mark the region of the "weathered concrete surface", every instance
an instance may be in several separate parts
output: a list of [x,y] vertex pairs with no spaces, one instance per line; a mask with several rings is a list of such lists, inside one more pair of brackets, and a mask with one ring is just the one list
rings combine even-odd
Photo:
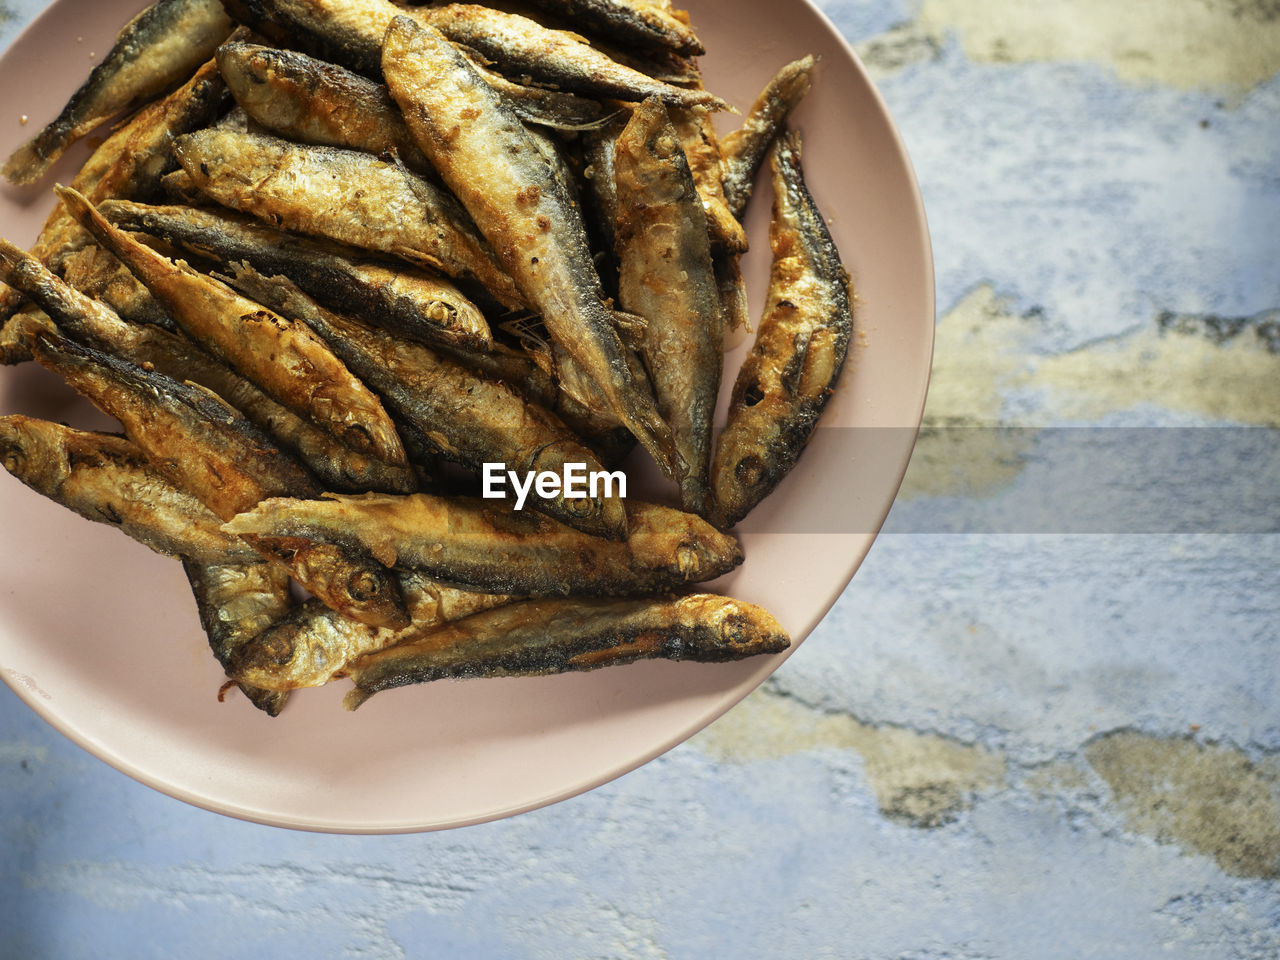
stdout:
[[[704,733],[649,766],[590,794],[510,821],[425,837],[355,838],[301,835],[226,820],[173,802],[118,775],[54,734],[6,692],[0,702],[0,936],[16,957],[195,957],[236,955],[383,957],[799,957],[898,960],[1146,959],[1271,960],[1280,954],[1280,682],[1280,538],[1275,535],[1273,462],[1264,457],[1170,464],[1216,512],[1208,528],[1113,446],[1080,463],[1057,440],[1062,424],[1150,429],[1157,438],[1202,426],[1209,437],[1280,426],[1276,319],[1280,312],[1280,69],[1275,5],[1213,0],[1131,4],[957,0],[825,0],[823,6],[864,55],[904,133],[923,188],[938,260],[938,364],[922,443],[887,529],[831,615],[767,685]],[[1157,533],[1121,534],[1118,515],[1096,514],[1100,532],[1070,535],[1062,518],[1090,504],[1047,502],[1070,471],[1133,479],[1121,503]],[[6,42],[39,5],[27,0],[0,33]]]
[[1000,64],[1046,61],[1087,61],[1110,65],[1122,80],[1191,89],[1245,91],[1268,79],[1280,69],[1280,10],[1272,0],[1166,0],[1117,4],[1102,0],[1049,0],[1013,0],[991,5],[976,0],[924,0],[915,28],[936,42],[950,33],[958,34],[967,57],[977,62]]
[[1243,751],[1218,744],[1199,744],[1189,739],[1164,739],[1132,731],[1117,731],[1092,741],[1084,751],[1089,763],[1106,780],[1131,829],[1164,842],[1174,843],[1214,857],[1223,870],[1236,876],[1280,878],[1280,781],[1274,773],[1274,756],[1262,765],[1252,763]]

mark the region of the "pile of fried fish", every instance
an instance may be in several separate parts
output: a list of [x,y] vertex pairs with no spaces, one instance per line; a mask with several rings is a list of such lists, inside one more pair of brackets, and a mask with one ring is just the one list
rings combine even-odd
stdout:
[[[295,689],[352,677],[349,709],[383,688],[443,678],[539,675],[656,658],[718,662],[785,650],[788,635],[761,607],[692,589],[743,562],[731,528],[778,484],[800,455],[839,376],[853,330],[848,275],[801,176],[799,141],[785,118],[809,87],[812,56],[782,67],[735,132],[719,142],[710,118],[728,105],[703,86],[696,61],[704,48],[684,15],[661,0],[533,0],[519,10],[462,3],[401,7],[387,0],[160,0],[135,18],[58,117],[5,163],[5,177],[33,185],[73,141],[128,111],[75,176],[29,252],[0,240],[0,360],[42,364],[123,426],[119,436],[14,415],[0,418],[3,466],[37,492],[183,562],[213,651],[229,680],[273,717]],[[525,509],[477,496],[476,470],[491,461],[515,471],[611,470],[639,443],[671,483],[671,507],[602,492],[588,497],[531,494]],[[768,158],[774,192],[770,292],[717,444],[712,431],[726,328],[748,322],[739,258],[748,246],[741,221],[758,167]]]

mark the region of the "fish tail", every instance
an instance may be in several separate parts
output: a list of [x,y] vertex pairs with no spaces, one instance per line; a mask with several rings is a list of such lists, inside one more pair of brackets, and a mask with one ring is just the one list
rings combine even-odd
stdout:
[[365,690],[358,687],[353,687],[344,697],[342,702],[345,709],[349,711],[354,711],[373,695],[373,691]]
[[633,398],[634,402],[625,404],[627,426],[650,454],[668,479],[676,480],[687,471],[687,466],[676,447],[674,435],[670,427],[658,412],[654,402],[641,394]]
[[[63,203],[69,213],[84,227],[99,236],[99,232],[106,234],[112,227],[98,212],[91,202],[82,194],[72,187],[57,184],[54,188],[55,193]],[[95,227],[99,228],[96,232]]]
[[46,153],[50,148],[56,148],[56,144],[49,143],[45,131],[16,150],[0,169],[0,173],[10,182],[17,185],[28,185],[38,180],[52,161],[47,158]]

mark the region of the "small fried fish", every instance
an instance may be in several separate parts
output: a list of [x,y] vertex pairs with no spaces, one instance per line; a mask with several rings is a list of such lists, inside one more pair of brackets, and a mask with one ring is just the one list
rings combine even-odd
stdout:
[[37,332],[32,349],[37,361],[64,379],[102,411],[122,422],[126,435],[143,449],[155,467],[177,485],[195,495],[219,516],[229,517],[273,495],[312,496],[319,492],[312,478],[239,413],[204,389],[134,365],[55,334]]
[[704,210],[679,137],[662,104],[654,98],[638,106],[616,142],[615,169],[617,215],[615,243],[619,269],[619,300],[622,307],[647,319],[640,350],[652,381],[660,413],[671,427],[683,467],[678,476],[682,509],[704,515],[708,493],[713,420],[721,376],[724,324]]
[[784,65],[759,95],[739,129],[727,135],[722,142],[724,176],[723,189],[727,204],[735,217],[741,219],[752,191],[756,172],[775,138],[783,128],[787,117],[810,88],[812,72],[817,62],[816,56],[808,55]]
[[402,630],[375,628],[346,618],[314,601],[305,601],[292,615],[273,623],[239,647],[228,663],[228,674],[244,683],[280,691],[323,685],[341,674],[348,662],[418,636],[441,625],[510,602],[509,596],[470,592],[445,586],[415,572],[400,573],[400,587],[413,622]]
[[591,536],[533,512],[517,511],[504,501],[416,494],[400,497],[369,494],[364,496],[329,496],[322,500],[269,499],[233,519],[224,528],[229,532],[291,538],[312,542],[358,542],[387,566],[420,571],[438,580],[479,591],[529,596],[568,595],[632,595],[662,591],[712,579],[730,571],[743,560],[737,542],[694,515],[652,504],[627,501],[629,535],[625,543]]
[[411,264],[479,282],[502,305],[519,309],[525,302],[468,215],[446,191],[396,165],[360,151],[294,144],[273,137],[209,129],[184,136],[174,145],[177,159],[202,191],[224,206],[250,214],[278,227],[391,255]]
[[850,279],[825,223],[806,187],[800,165],[800,142],[797,134],[785,134],[776,140],[769,155],[775,196],[770,233],[773,260],[766,305],[753,347],[739,372],[733,391],[726,426],[719,439],[712,470],[714,503],[712,519],[722,530],[732,526],[773,490],[794,465],[814,431],[843,367],[853,330]]
[[354,491],[412,492],[418,488],[414,474],[406,465],[395,466],[346,447],[328,433],[284,407],[257,387],[184,337],[157,326],[125,324],[110,307],[83,294],[56,277],[35,259],[5,240],[0,240],[0,276],[46,309],[72,337],[133,363],[146,366],[176,379],[191,382],[212,391],[299,458],[328,489]]
[[674,599],[605,600],[562,599],[526,601],[479,613],[355,661],[346,670],[356,685],[343,701],[353,711],[375,693],[399,686],[442,679],[533,676],[588,670],[646,659],[704,662],[725,662],[784,651],[790,643],[787,633],[768,612],[759,606],[717,595],[695,594]]
[[76,141],[116,114],[139,105],[177,85],[213,55],[214,49],[229,35],[233,26],[219,0],[160,0],[136,16],[121,31],[112,48],[67,103],[60,115],[8,159],[0,172],[13,183],[25,184],[34,182]]
[[245,261],[266,275],[285,275],[311,296],[335,310],[364,318],[410,339],[486,351],[493,345],[489,327],[482,313],[455,285],[434,274],[406,267],[394,269],[355,250],[278,231],[246,217],[221,210],[204,210],[178,206],[153,206],[125,201],[106,201],[99,210],[108,220],[121,228],[149,233],[201,257],[214,259],[228,269],[232,263]]
[[[199,619],[215,656],[226,672],[235,652],[278,621],[285,617],[294,606],[287,573],[274,564],[260,562],[229,565],[213,565],[184,559],[183,566],[197,604]],[[288,691],[268,690],[239,681],[239,688],[255,706],[272,717],[278,716],[289,697]]]
[[668,476],[676,475],[678,460],[670,429],[658,412],[650,389],[632,375],[625,346],[605,305],[580,212],[521,123],[438,31],[400,16],[391,23],[384,45],[384,76],[416,140],[500,256],[505,267],[532,306],[540,313],[552,338],[568,352],[604,392],[611,410],[637,437]]
[[430,175],[430,165],[413,140],[395,104],[384,86],[353,72],[294,51],[277,49],[243,42],[223,44],[216,55],[219,68],[238,104],[260,125],[287,139],[308,144],[350,148],[377,154],[394,154],[412,171]]
[[[485,379],[425,346],[409,342],[324,309],[283,278],[268,279],[251,270],[238,269],[236,282],[248,295],[297,320],[309,324],[360,377],[377,391],[397,417],[413,426],[440,456],[479,472],[485,463],[495,462],[522,475],[548,471],[561,476],[567,464],[577,464],[586,476],[603,468],[595,457],[557,417],[526,399],[501,382]],[[573,527],[598,536],[624,540],[627,534],[627,516],[617,496],[567,497],[561,492],[547,497],[530,490],[527,505]]]
[[244,542],[221,531],[221,520],[192,495],[176,487],[152,467],[139,447],[123,437],[81,430],[33,418],[13,415],[0,418],[0,456],[6,470],[32,489],[94,522],[109,524],[149,548],[164,555],[190,557],[202,563],[231,564],[260,562],[260,556]]
[[[110,196],[128,197],[144,195],[152,190],[172,163],[172,140],[174,136],[195,129],[212,119],[227,93],[213,61],[209,61],[178,89],[166,97],[140,109],[96,149],[73,179],[71,186],[95,202]],[[57,204],[48,217],[31,249],[32,253],[57,272],[66,258],[91,242],[91,235],[79,225],[62,204]],[[0,293],[0,316],[7,316],[21,303],[21,295],[5,287]]]
[[347,446],[391,465],[407,468],[408,464],[401,440],[378,398],[365,387],[309,328],[271,313],[219,282],[194,271],[183,262],[172,262],[107,222],[82,196],[64,188],[58,193],[77,218],[107,248],[131,269],[187,333],[285,406],[314,421]]
[[[51,333],[34,333],[33,355],[40,364],[58,375],[107,414],[120,420],[127,436],[141,448],[158,471],[176,485],[195,495],[218,516],[227,519],[274,495],[316,496],[319,489],[302,468],[233,408],[209,391],[133,365]],[[326,604],[354,618],[380,626],[404,627],[409,622],[395,580],[358,546],[347,543],[314,544],[257,536],[245,538],[261,555],[282,565],[291,575]]]
[[401,14],[436,28],[455,43],[477,53],[510,77],[527,78],[558,90],[594,97],[638,101],[655,94],[670,103],[701,104],[724,110],[724,102],[706,91],[685,89],[665,83],[619,63],[570,32],[546,28],[526,17],[474,4],[450,4],[434,7],[400,7],[387,0],[227,0],[227,9],[237,21],[253,27],[283,46],[307,45],[316,55],[374,77],[382,67],[381,47],[390,22]]
[[694,56],[706,53],[705,48],[687,23],[656,7],[633,0],[531,0],[534,5],[576,24],[582,24],[587,30],[624,44]]
[[[722,99],[705,90],[673,86],[619,63],[567,31],[549,29],[528,18],[475,4],[453,3],[438,7],[410,9],[407,13],[423,25],[433,26],[453,42],[479,52],[507,75],[526,76],[563,90],[592,97],[639,101],[655,95],[666,104],[702,105],[719,110],[728,107]],[[382,0],[394,15],[402,12],[387,0]]]
[[560,90],[530,84],[518,83],[489,68],[483,57],[464,48],[459,51],[468,56],[477,72],[502,98],[512,110],[526,123],[566,131],[584,131],[598,128],[611,115],[600,101]]
[[721,148],[712,123],[710,113],[704,107],[671,109],[670,117],[679,137],[706,214],[709,233],[713,249],[718,254],[741,254],[749,248],[746,233],[738,219],[728,206],[723,190],[723,168]]

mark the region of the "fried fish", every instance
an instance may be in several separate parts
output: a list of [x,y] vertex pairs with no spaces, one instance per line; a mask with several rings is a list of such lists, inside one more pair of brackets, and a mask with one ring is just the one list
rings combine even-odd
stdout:
[[773,260],[766,305],[754,344],[735,381],[726,426],[719,439],[712,470],[714,501],[712,520],[723,530],[735,524],[776,487],[796,462],[811,437],[843,367],[853,330],[852,299],[849,277],[825,223],[806,186],[800,164],[799,136],[790,133],[775,140],[770,157],[775,198],[770,233]]
[[790,638],[773,617],[761,607],[717,595],[695,594],[674,599],[586,600],[578,598],[525,601],[476,614],[355,661],[346,669],[356,685],[343,701],[353,711],[376,692],[404,685],[449,678],[534,676],[585,670],[655,658],[701,662],[725,662],[786,650]]
[[233,519],[224,527],[229,532],[288,538],[317,543],[358,543],[389,567],[417,570],[443,582],[479,591],[528,596],[569,595],[635,595],[672,589],[724,575],[743,560],[737,542],[694,515],[634,500],[626,501],[629,535],[625,542],[594,537],[535,513],[516,510],[503,501],[418,494],[397,497],[371,494],[363,496],[328,496],[323,500],[269,499]]
[[603,391],[614,414],[631,430],[669,476],[676,475],[678,460],[669,426],[661,419],[649,388],[634,377],[613,318],[604,303],[579,208],[573,205],[551,168],[520,122],[438,31],[400,16],[389,26],[384,47],[384,75],[418,143],[497,252],[529,303],[540,313],[552,338],[568,352]]

